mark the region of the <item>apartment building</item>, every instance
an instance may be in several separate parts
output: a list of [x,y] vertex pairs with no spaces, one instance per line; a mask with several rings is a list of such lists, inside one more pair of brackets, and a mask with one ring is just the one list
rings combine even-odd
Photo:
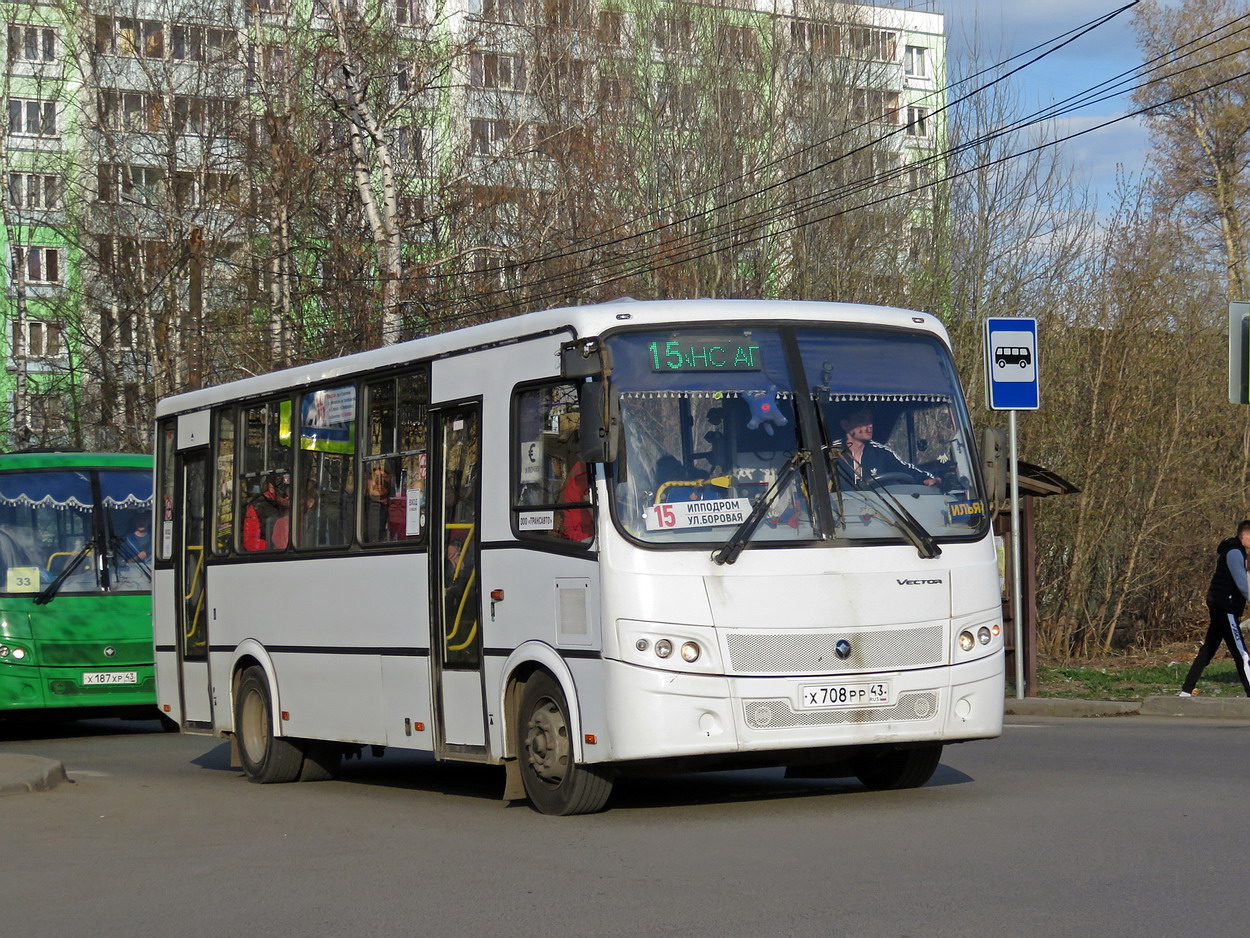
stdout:
[[[635,0],[459,0],[450,6],[415,0],[206,0],[128,0],[59,6],[27,1],[5,3],[7,132],[3,140],[5,281],[0,446],[76,444],[104,448],[145,445],[154,397],[327,352],[411,335],[413,310],[450,309],[465,301],[578,296],[567,284],[587,277],[572,246],[600,236],[596,263],[631,271],[661,267],[685,279],[656,289],[768,292],[782,268],[816,265],[799,234],[860,202],[880,203],[880,190],[918,194],[940,171],[944,61],[943,16],[932,12],[799,0],[723,0],[702,4]],[[714,247],[726,270],[709,279],[695,270]],[[905,212],[926,223],[913,198]],[[631,223],[629,238],[605,235]],[[892,243],[905,252],[906,231]]]

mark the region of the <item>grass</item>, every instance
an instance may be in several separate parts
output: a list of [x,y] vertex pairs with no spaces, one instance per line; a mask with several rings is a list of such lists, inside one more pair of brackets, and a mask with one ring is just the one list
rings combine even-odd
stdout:
[[[1104,700],[1140,700],[1150,696],[1168,696],[1177,694],[1191,664],[1193,651],[1189,650],[1187,656],[1166,660],[1143,661],[1140,656],[1127,656],[1084,663],[1039,663],[1036,696]],[[1243,697],[1244,693],[1234,664],[1223,650],[1205,670],[1197,686],[1198,695],[1212,697]]]

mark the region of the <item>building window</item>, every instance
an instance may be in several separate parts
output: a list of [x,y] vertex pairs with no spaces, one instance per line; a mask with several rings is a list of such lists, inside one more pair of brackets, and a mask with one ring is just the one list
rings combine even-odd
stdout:
[[67,401],[64,395],[53,393],[44,393],[32,392],[27,395],[26,404],[26,420],[17,420],[18,425],[24,424],[30,431],[32,441],[37,440],[47,444],[64,438],[67,426],[65,417],[68,412]]
[[54,209],[60,207],[62,191],[61,176],[52,174],[24,173],[9,173],[8,201],[10,205],[17,208],[34,209]]
[[161,21],[120,17],[96,16],[95,21],[95,50],[98,54],[161,59],[165,58],[165,24]]
[[470,121],[471,154],[484,156],[501,155],[510,131],[509,122],[505,120],[474,119]]
[[30,320],[20,321],[15,319],[12,323],[12,349],[15,357],[19,351],[27,358],[59,358],[63,353],[63,343],[62,339],[63,327],[61,323],[52,321]]
[[729,57],[736,61],[754,61],[758,58],[759,50],[758,35],[753,28],[722,24],[717,27],[717,37],[720,54]]
[[526,88],[526,74],[524,58],[520,56],[495,53],[471,53],[470,58],[470,83],[472,87],[499,90],[522,91]]
[[790,25],[791,47],[804,52],[827,52],[834,55],[839,54],[839,43],[840,35],[838,27],[832,24],[805,20],[793,20]]
[[23,278],[27,284],[61,284],[62,268],[59,248],[51,247],[13,247],[13,274],[15,281]]
[[611,47],[618,47],[622,44],[623,30],[623,16],[620,12],[603,10],[598,13],[597,24],[597,39],[599,43]]
[[422,126],[404,126],[395,128],[392,140],[393,154],[397,160],[424,165],[433,162],[433,147],[434,131],[432,127]]
[[657,118],[662,126],[687,126],[698,118],[698,88],[694,84],[684,83],[660,82],[657,86],[658,95],[657,106]]
[[53,137],[57,135],[56,102],[33,99],[10,98],[8,102],[9,123],[8,128],[10,135]]
[[888,62],[896,61],[898,33],[890,31],[855,26],[846,28],[847,52],[864,59]]
[[395,21],[397,25],[406,26],[420,26],[425,24],[425,18],[423,12],[422,0],[395,0]]
[[56,60],[57,40],[56,30],[49,27],[10,24],[8,32],[10,62],[49,63]]
[[99,94],[97,101],[99,125],[101,129],[120,131],[156,132],[160,130],[165,103],[159,94],[136,92],[104,91]]
[[930,109],[918,107],[907,107],[907,116],[906,132],[908,136],[917,137],[930,137],[931,130]]
[[879,121],[891,124],[897,124],[899,120],[900,96],[898,92],[886,91],[874,89],[857,89],[854,93],[854,114],[857,119],[863,121]]
[[526,21],[526,0],[468,0],[467,12],[472,16],[479,18],[484,21],[506,24],[523,25]]
[[238,57],[238,43],[236,33],[232,30],[213,28],[196,25],[183,25],[175,24],[172,29],[172,44],[171,55],[174,60],[212,63],[236,61]]
[[99,201],[109,203],[133,203],[154,204],[163,198],[164,170],[152,167],[100,164],[98,168],[98,186],[97,197]]
[[680,17],[660,16],[655,20],[654,44],[657,51],[678,53],[685,52],[693,52],[695,47],[696,25],[695,21]]
[[904,66],[905,74],[910,77],[921,78],[929,77],[927,58],[927,48],[909,45],[905,47]]
[[237,102],[232,100],[185,95],[176,95],[174,99],[174,132],[178,134],[193,134],[217,136],[227,136],[231,131],[237,111]]

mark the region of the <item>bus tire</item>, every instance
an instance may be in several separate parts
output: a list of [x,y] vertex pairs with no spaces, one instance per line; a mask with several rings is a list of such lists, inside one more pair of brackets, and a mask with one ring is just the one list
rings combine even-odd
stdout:
[[302,747],[294,740],[274,735],[272,729],[272,697],[264,670],[257,665],[244,670],[238,685],[235,698],[235,733],[240,761],[249,781],[262,784],[291,782],[299,779],[304,759]]
[[559,684],[547,672],[539,671],[529,678],[522,693],[516,720],[518,762],[526,794],[534,807],[543,814],[561,816],[593,813],[602,809],[611,795],[614,775],[608,766],[579,764],[574,761],[567,702]]
[[932,777],[940,761],[943,748],[941,742],[899,749],[885,748],[866,756],[859,762],[855,774],[861,783],[871,790],[895,790],[920,787]]

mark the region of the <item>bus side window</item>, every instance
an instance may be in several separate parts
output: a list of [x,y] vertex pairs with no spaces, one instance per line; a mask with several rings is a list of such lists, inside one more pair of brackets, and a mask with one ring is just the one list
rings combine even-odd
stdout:
[[216,453],[216,520],[215,553],[228,554],[232,549],[234,537],[235,453],[235,421],[233,409],[221,411],[217,415]]
[[563,383],[523,389],[514,397],[515,485],[513,501],[514,526],[521,537],[557,538],[586,545],[593,540],[595,532],[592,476],[580,453],[580,419],[576,384]]
[[424,370],[411,374],[370,383],[366,388],[360,518],[361,543],[378,545],[419,540],[424,531],[426,511],[428,382]]
[[250,406],[241,411],[241,472],[238,487],[239,507],[236,515],[242,523],[235,526],[240,538],[240,548],[245,551],[269,551],[285,549],[289,540],[289,505],[292,463],[291,442],[291,404],[288,399]]

